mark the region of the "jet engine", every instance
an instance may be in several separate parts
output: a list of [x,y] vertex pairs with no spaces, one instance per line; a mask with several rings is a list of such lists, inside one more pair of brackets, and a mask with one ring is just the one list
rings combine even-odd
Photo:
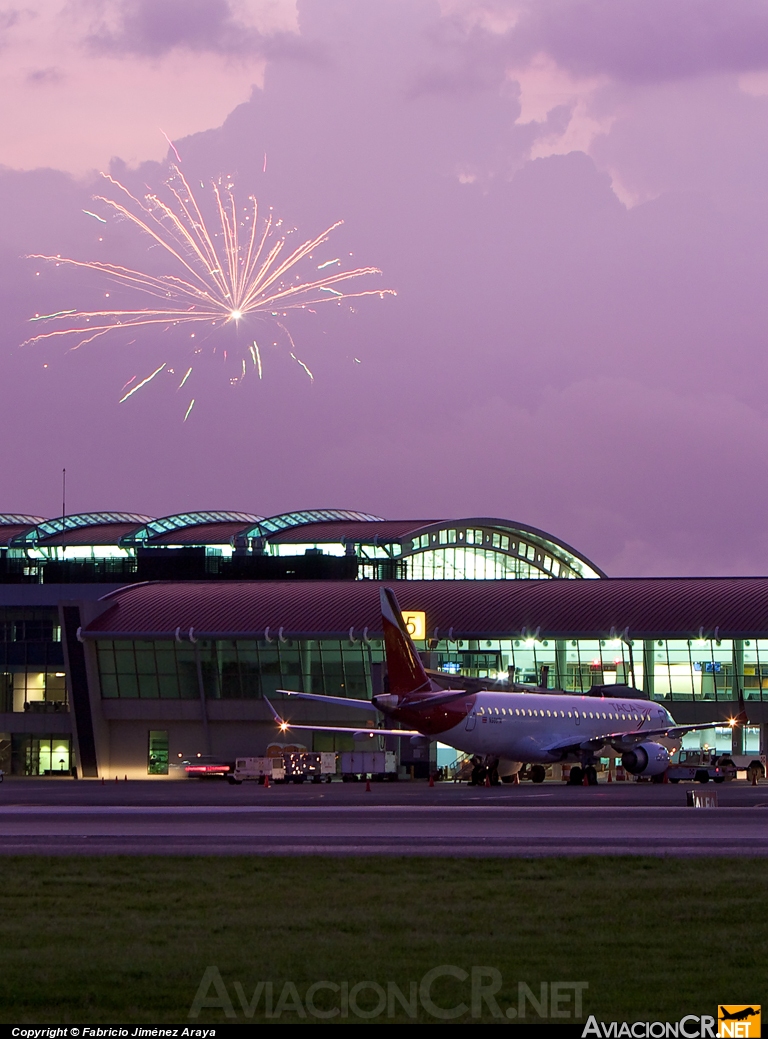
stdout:
[[497,768],[499,776],[503,781],[510,781],[514,775],[518,773],[522,767],[522,762],[509,760],[510,759],[500,758]]
[[669,751],[663,746],[654,742],[645,742],[622,754],[622,765],[631,775],[659,775],[665,772],[669,764]]

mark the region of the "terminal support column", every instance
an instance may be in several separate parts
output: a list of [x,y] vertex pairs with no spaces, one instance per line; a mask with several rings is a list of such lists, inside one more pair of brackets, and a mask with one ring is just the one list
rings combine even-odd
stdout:
[[[744,691],[744,644],[742,639],[733,639],[732,660],[733,669],[731,685],[731,694],[734,701],[738,701],[739,693]],[[732,728],[731,742],[731,754],[742,754],[744,745],[743,736],[743,726],[737,725]],[[736,706],[733,714],[737,713]]]
[[565,640],[559,639],[556,642],[555,658],[556,662],[556,688],[563,690],[567,689],[567,644]]
[[653,699],[655,691],[655,671],[654,640],[650,639],[643,640],[643,689],[648,695],[649,699]]
[[212,749],[207,708],[200,650],[196,640],[194,643],[194,651],[199,693],[201,704],[201,712],[206,750],[208,756],[212,755]]
[[309,640],[300,640],[298,644],[299,649],[301,680],[301,692],[312,692],[312,648]]

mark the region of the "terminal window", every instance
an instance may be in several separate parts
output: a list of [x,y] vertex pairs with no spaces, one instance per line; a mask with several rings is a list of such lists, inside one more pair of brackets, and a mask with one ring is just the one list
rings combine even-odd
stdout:
[[150,730],[148,742],[148,756],[147,769],[148,775],[167,775],[169,770],[169,742],[167,730]]

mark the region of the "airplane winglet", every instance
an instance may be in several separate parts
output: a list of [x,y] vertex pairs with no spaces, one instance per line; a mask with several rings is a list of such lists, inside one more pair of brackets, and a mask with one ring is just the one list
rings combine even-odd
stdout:
[[288,724],[278,713],[271,703],[267,696],[263,696],[263,699],[267,706],[273,717],[278,723],[281,727],[286,727],[287,729]]
[[734,725],[739,725],[744,726],[749,724],[743,692],[741,686],[737,684],[738,700],[739,712],[732,720]]

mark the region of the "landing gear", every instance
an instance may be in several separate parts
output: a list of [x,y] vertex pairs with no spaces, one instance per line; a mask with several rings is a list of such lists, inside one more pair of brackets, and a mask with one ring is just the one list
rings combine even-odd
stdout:
[[584,785],[593,786],[598,785],[597,771],[594,765],[587,765],[583,766],[575,765],[571,767],[568,785],[580,786]]
[[545,767],[539,764],[535,764],[531,766],[530,773],[530,778],[533,783],[540,783],[544,782],[546,775],[546,771]]
[[498,759],[489,757],[483,759],[475,755],[472,759],[473,766],[469,786],[480,786],[489,785],[496,786],[501,784],[501,780],[498,773]]

